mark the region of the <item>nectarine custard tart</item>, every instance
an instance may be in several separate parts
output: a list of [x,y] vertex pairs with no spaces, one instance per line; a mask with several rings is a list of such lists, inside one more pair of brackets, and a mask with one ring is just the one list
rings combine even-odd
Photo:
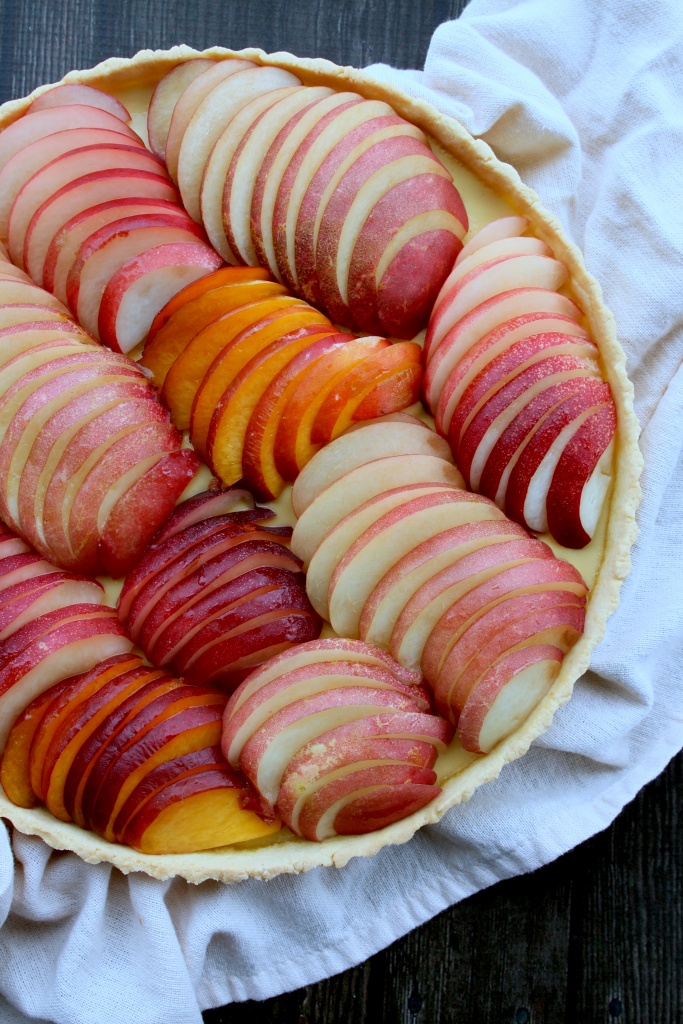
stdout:
[[451,119],[356,70],[285,54],[178,47],[73,73],[0,110],[0,811],[16,828],[84,858],[154,875],[229,881],[336,865],[406,840],[492,780],[545,730],[587,666],[630,566],[641,465],[630,384],[612,318],[579,253],[513,170]]

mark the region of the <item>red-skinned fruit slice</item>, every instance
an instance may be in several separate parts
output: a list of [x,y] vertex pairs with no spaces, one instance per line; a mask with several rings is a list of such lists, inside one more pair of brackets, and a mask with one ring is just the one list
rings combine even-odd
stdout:
[[164,159],[167,136],[175,104],[190,83],[216,62],[208,58],[194,58],[178,65],[170,70],[157,84],[150,100],[147,116],[147,125],[150,148],[160,159]]
[[27,268],[33,268],[35,279],[42,273],[42,284],[66,303],[66,282],[71,262],[69,249],[61,260],[58,239],[63,228],[81,213],[106,204],[132,200],[169,202],[177,206],[179,195],[169,179],[157,171],[132,171],[121,167],[86,174],[56,191],[34,214],[27,228],[24,243],[24,263]]
[[112,114],[126,124],[130,122],[131,115],[122,103],[112,95],[101,90],[84,84],[70,83],[55,86],[41,93],[30,105],[25,114],[32,114],[39,110],[76,104],[96,107]]
[[131,819],[122,835],[122,841],[146,854],[195,852],[261,838],[279,831],[280,823],[278,819],[265,820],[242,803],[252,799],[249,791],[235,787],[234,775],[221,768],[198,773],[171,783],[156,794]]
[[64,680],[40,694],[21,712],[9,732],[4,750],[0,762],[0,783],[8,799],[17,806],[28,808],[36,806],[38,799],[31,785],[30,772],[30,754],[33,738],[50,706],[57,697],[69,684],[70,680]]
[[90,605],[74,605],[64,611],[52,612],[25,626],[2,644],[0,676],[0,706],[3,724],[0,730],[0,745],[4,747],[7,734],[21,711],[40,693],[73,672],[87,671],[101,659],[130,650],[131,645],[118,624],[113,610]]

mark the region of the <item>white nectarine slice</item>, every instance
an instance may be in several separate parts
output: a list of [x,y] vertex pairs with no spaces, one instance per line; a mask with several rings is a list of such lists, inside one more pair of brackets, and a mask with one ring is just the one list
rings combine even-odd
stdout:
[[478,753],[488,753],[502,740],[517,730],[548,693],[560,668],[564,652],[551,644],[540,644],[515,650],[498,660],[480,679],[471,691],[458,719],[458,735],[464,748]]
[[472,253],[493,242],[523,235],[530,225],[526,217],[515,215],[502,217],[490,222],[478,231],[470,236],[458,257],[456,263],[462,263]]
[[431,318],[428,331],[430,355],[450,330],[464,317],[480,304],[509,291],[527,288],[536,288],[557,291],[567,280],[568,272],[564,264],[549,256],[537,255],[509,255],[498,257],[476,267],[461,279],[444,295]]
[[[275,236],[275,250],[278,264],[285,280],[294,288],[299,287],[296,266],[296,234],[299,229],[307,230],[299,220],[302,203],[308,198],[313,178],[326,166],[324,177],[329,180],[341,163],[348,166],[373,143],[367,137],[380,141],[374,134],[384,128],[380,138],[391,137],[403,133],[424,139],[422,132],[397,117],[388,105],[380,101],[368,101],[341,109],[336,116],[321,121],[308,135],[283,176],[274,208],[274,218],[280,229]],[[314,190],[320,198],[325,187],[320,186]],[[311,232],[313,222],[309,214],[307,218],[311,221],[308,231]],[[349,160],[349,152],[355,154]]]
[[339,123],[352,119],[356,126],[345,138],[342,133],[338,133],[334,144],[317,166],[308,167],[303,163],[298,176],[295,206],[287,209],[287,242],[288,260],[297,288],[311,301],[319,300],[315,254],[317,235],[316,227],[327,205],[345,174],[366,151],[378,143],[399,136],[409,136],[424,140],[424,135],[419,129],[398,117],[391,110],[383,109],[375,102],[367,101],[342,113],[332,124],[333,130]]
[[[419,544],[454,526],[490,517],[492,513],[490,508],[472,502],[469,492],[461,503],[458,492],[454,494],[433,494],[415,498],[393,510],[386,512],[358,537],[339,561],[331,577],[328,591],[329,619],[334,629],[344,635],[357,636],[362,612],[369,595],[383,577],[398,561]],[[392,655],[403,664],[418,669],[419,659],[408,660],[397,657],[392,649]]]
[[388,649],[398,620],[404,609],[418,592],[424,593],[423,587],[428,586],[445,570],[474,552],[493,546],[497,549],[512,538],[528,538],[524,530],[515,523],[496,519],[475,521],[446,529],[418,545],[401,558],[380,580],[370,593],[364,605],[359,624],[359,633],[363,640],[380,645]]
[[[250,675],[233,694],[226,709],[225,720],[226,729],[234,730],[233,721],[245,701],[271,681],[281,675],[308,665],[334,661],[343,670],[343,663],[354,662],[376,666],[392,672],[399,680],[410,685],[420,684],[421,676],[400,666],[384,651],[378,647],[362,642],[336,637],[315,640],[299,646],[276,657]],[[223,742],[227,757],[231,740]]]
[[[527,537],[508,538],[502,537],[500,543],[474,549],[440,568],[416,589],[397,617],[390,639],[389,647],[393,657],[414,668],[420,667],[425,644],[442,616],[465,595],[477,588],[480,595],[487,595],[494,586],[496,593],[491,598],[492,603],[505,598],[507,586],[511,587],[520,576],[523,580],[534,579],[534,563],[540,559],[552,558],[552,551],[545,544]],[[506,572],[518,566],[527,566],[518,574]],[[491,581],[491,589],[483,587]]]
[[121,102],[112,95],[100,89],[78,83],[67,83],[51,87],[33,100],[25,114],[32,114],[39,110],[76,104],[96,107],[112,114],[125,123],[129,123],[131,119],[130,113]]
[[[223,218],[224,194],[230,167],[235,154],[264,111],[295,93],[304,93],[302,104],[308,87],[291,86],[271,90],[250,100],[234,115],[216,140],[205,162],[200,184],[199,201],[202,222],[212,245],[228,263],[235,264],[241,262],[231,249],[227,239]],[[252,183],[241,180],[243,191],[251,191]]]
[[[129,197],[109,201],[83,211],[64,224],[53,238],[46,253],[36,254],[35,247],[25,246],[25,257],[27,268],[35,280],[48,290],[53,290],[55,294],[66,295],[66,284],[70,270],[86,240],[100,230],[117,221],[126,222],[130,218],[148,215],[178,215],[178,205],[174,201]],[[28,261],[32,260],[33,266]]]
[[335,483],[340,477],[366,463],[382,458],[404,454],[432,456],[451,463],[452,457],[449,446],[423,421],[414,418],[410,421],[402,422],[387,417],[354,426],[344,434],[322,449],[302,470],[295,482],[292,491],[292,508],[299,518],[323,490]]
[[163,177],[163,169],[156,158],[141,145],[110,143],[84,147],[63,154],[41,167],[20,189],[11,208],[8,223],[8,249],[14,263],[24,268],[24,244],[31,221],[42,205],[64,187],[90,174],[109,171],[118,168],[156,173]]
[[114,132],[109,129],[75,128],[48,135],[23,148],[7,162],[0,173],[0,235],[6,238],[9,215],[12,205],[18,193],[29,178],[49,162],[65,153],[91,145],[111,143],[129,144],[129,136],[121,132]]
[[[356,93],[341,92],[315,97],[309,93],[310,104],[298,116],[294,116],[283,128],[280,122],[280,131],[272,142],[257,172],[251,203],[251,238],[257,262],[261,265],[268,266],[275,275],[279,277],[274,246],[274,232],[276,228],[273,218],[278,191],[285,172],[309,134],[324,119],[334,117],[341,109],[364,102]],[[278,108],[270,108],[272,114]]]
[[197,106],[186,127],[178,153],[177,181],[185,207],[192,218],[200,222],[200,190],[204,168],[215,142],[237,112],[252,99],[259,95],[279,89],[301,85],[300,80],[293,74],[281,68],[256,66],[238,72],[214,86]]
[[194,58],[175,66],[158,82],[151,96],[147,114],[147,129],[150,148],[160,159],[164,159],[167,136],[174,108],[179,98],[192,81],[213,65],[215,60],[207,58]]
[[[330,583],[337,566],[358,539],[384,516],[393,513],[400,521],[402,508],[422,499],[446,506],[453,505],[457,510],[468,508],[462,515],[470,515],[470,507],[476,515],[481,502],[476,497],[451,485],[425,485],[415,484],[385,492],[366,502],[344,518],[328,533],[316,550],[308,566],[307,581],[307,591],[314,607],[322,617],[329,619],[329,599]],[[362,611],[362,607],[358,607],[358,616]],[[451,520],[448,525],[455,525]]]
[[[448,435],[453,414],[464,394],[477,377],[486,373],[490,364],[502,370],[505,364],[500,361],[508,349],[522,341],[544,335],[555,335],[558,344],[565,347],[554,350],[562,352],[584,352],[590,364],[594,364],[597,352],[584,329],[569,318],[553,317],[543,314],[534,314],[508,321],[482,338],[460,361],[451,371],[436,406],[435,419],[444,435]],[[586,345],[572,348],[571,338],[586,341]],[[526,348],[528,352],[533,348],[532,340]],[[502,382],[504,376],[502,372],[499,378]]]
[[72,260],[70,251],[60,260],[60,231],[68,224],[83,213],[108,203],[136,199],[142,201],[157,201],[173,203],[177,209],[180,197],[168,177],[158,171],[132,171],[116,168],[86,175],[68,184],[58,191],[37,210],[29,223],[24,241],[24,263],[27,268],[41,269],[43,284],[66,303],[66,279]]
[[252,203],[257,176],[266,158],[272,161],[275,154],[272,147],[295,126],[303,113],[324,99],[336,95],[327,87],[306,86],[296,88],[265,108],[248,127],[233,150],[231,128],[218,140],[207,166],[207,182],[211,180],[213,189],[222,181],[222,223],[227,245],[235,260],[250,265],[259,263],[252,240],[250,223]]
[[382,493],[404,485],[421,484],[449,484],[455,487],[464,487],[460,473],[453,465],[443,459],[431,455],[401,454],[373,460],[362,464],[339,477],[320,492],[312,503],[305,509],[296,525],[292,538],[292,547],[303,561],[306,567],[324,537],[343,518],[362,504]]
[[179,230],[176,240],[162,242],[127,260],[112,276],[102,294],[97,323],[98,334],[102,341],[115,351],[129,352],[143,341],[154,318],[173,296],[183,288],[218,269],[222,262],[220,256],[202,241],[197,241],[190,233],[185,239]]
[[549,529],[553,537],[567,547],[577,548],[585,546],[594,534],[611,481],[616,415],[615,406],[611,401],[601,407],[574,432],[566,444],[556,465],[546,499],[546,513]]
[[44,109],[29,117],[21,117],[3,130],[0,145],[0,170],[19,151],[39,139],[56,132],[83,127],[106,129],[123,133],[132,141],[142,144],[137,134],[113,114],[90,105],[71,104],[60,107]]
[[[47,625],[39,641],[30,644],[12,658],[11,663],[0,670],[0,709],[2,713],[0,725],[0,750],[4,747],[8,732],[18,715],[37,695],[68,676],[86,671],[103,658],[130,651],[132,644],[124,635],[116,620],[114,610],[88,605],[76,605],[63,612],[54,612],[42,617],[41,621],[52,620],[52,629]],[[21,630],[5,643],[21,636]]]
[[170,175],[177,183],[178,163],[180,150],[185,132],[194,113],[204,98],[221,82],[235,74],[255,66],[252,61],[233,58],[213,63],[187,84],[177,99],[172,112],[165,144],[164,158]]

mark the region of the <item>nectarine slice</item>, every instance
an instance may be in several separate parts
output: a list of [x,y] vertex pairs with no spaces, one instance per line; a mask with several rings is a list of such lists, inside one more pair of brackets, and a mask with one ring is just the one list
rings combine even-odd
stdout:
[[71,680],[64,680],[38,695],[20,714],[9,731],[0,762],[0,783],[7,797],[17,806],[28,808],[35,807],[39,799],[31,784],[31,767],[30,752],[33,738],[50,706],[69,684]]
[[180,149],[185,132],[196,109],[213,88],[226,79],[246,69],[255,67],[254,62],[234,58],[215,62],[186,85],[176,102],[171,116],[165,145],[164,158],[171,177],[177,182],[178,162]]
[[312,342],[280,370],[270,382],[256,404],[247,427],[242,456],[242,466],[245,482],[258,497],[266,500],[279,496],[286,483],[276,468],[275,455],[276,437],[282,415],[291,397],[310,369],[325,355],[340,347],[348,341],[353,341],[354,337],[333,331]]
[[[283,294],[281,286],[268,282],[258,282],[241,286],[229,286],[248,289],[245,301],[232,308],[229,298],[225,313],[214,307],[207,313],[208,323],[190,336],[184,332],[177,348],[173,342],[174,359],[170,365],[163,361],[166,370],[161,395],[170,409],[173,420],[182,430],[190,427],[192,406],[197,392],[213,361],[226,345],[246,331],[255,329],[261,320],[282,310],[307,308],[301,301]],[[161,333],[171,332],[174,320],[170,320],[163,332],[159,332],[152,346],[152,368],[155,373],[159,363],[156,359],[156,352],[161,353]]]
[[213,58],[194,58],[177,65],[168,72],[157,84],[151,96],[147,114],[147,127],[150,148],[160,159],[164,159],[166,142],[173,111],[178,100],[190,83],[215,63]]
[[499,659],[477,682],[462,709],[458,721],[460,741],[464,749],[487,754],[501,741],[519,728],[549,691],[560,668],[564,652],[551,644],[540,644],[517,649]]
[[251,417],[259,401],[276,376],[302,351],[316,342],[330,336],[324,325],[312,325],[292,331],[273,341],[253,357],[249,361],[236,376],[220,398],[211,419],[207,441],[208,459],[216,474],[226,487],[243,478],[243,453]]
[[[231,285],[242,284],[255,281],[270,281],[270,272],[258,267],[244,267],[226,266],[202,278],[187,285],[172,297],[155,317],[150,327],[145,343],[145,348],[149,345],[157,333],[175,313],[207,292],[220,288],[225,285]],[[196,316],[203,307],[201,303],[193,307]]]
[[257,66],[243,70],[214,86],[197,106],[184,132],[178,155],[177,179],[184,205],[191,217],[201,222],[200,193],[204,167],[216,142],[237,113],[253,98],[282,88],[300,86],[301,80],[290,72],[277,67]]
[[[339,383],[335,391],[327,396],[311,427],[311,440],[313,444],[326,444],[344,432],[354,419],[373,418],[409,407],[418,400],[421,378],[421,347],[413,342],[399,342],[368,355],[365,360],[353,367]],[[395,383],[397,374],[407,370],[410,381],[404,393],[399,386],[395,391],[396,401],[391,401],[392,389],[381,393],[385,401],[379,396],[379,390],[384,383],[390,380]],[[366,417],[360,410],[364,405],[366,410]],[[371,402],[376,402],[376,408],[371,407]]]
[[280,419],[275,442],[275,458],[277,470],[285,480],[293,481],[321,446],[312,443],[311,434],[312,426],[322,406],[351,369],[367,357],[371,352],[389,347],[390,343],[386,339],[370,337],[355,340],[321,357],[299,383],[290,396]]
[[122,841],[145,854],[190,853],[257,839],[276,833],[281,827],[279,820],[265,821],[255,813],[240,806],[244,791],[235,788],[234,778],[223,770],[211,770],[169,784],[147,802],[138,814],[131,818],[122,836]]
[[246,364],[275,340],[300,329],[315,326],[321,334],[329,324],[326,318],[310,306],[293,304],[290,308],[279,308],[246,327],[238,334],[227,338],[205,371],[192,405],[190,428],[191,439],[194,447],[202,455],[208,455],[208,439],[211,422],[214,412],[223,395]]
[[304,467],[293,485],[291,499],[294,512],[299,518],[323,490],[335,483],[340,477],[369,462],[386,457],[401,455],[422,455],[436,457],[452,463],[450,447],[423,421],[409,415],[403,420],[396,420],[395,415],[358,424],[324,448]]

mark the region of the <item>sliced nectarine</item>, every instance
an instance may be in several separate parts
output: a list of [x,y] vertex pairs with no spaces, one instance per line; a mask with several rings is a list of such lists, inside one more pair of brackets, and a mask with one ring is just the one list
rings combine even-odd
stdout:
[[[325,444],[337,437],[356,419],[366,418],[358,413],[359,407],[364,406],[368,413],[367,418],[374,418],[385,413],[396,412],[413,404],[418,399],[421,376],[421,347],[415,343],[403,341],[370,354],[360,363],[353,367],[326,398],[313,423],[311,430],[311,439],[314,444]],[[408,388],[397,387],[392,391],[391,387],[372,398],[376,388],[403,371],[408,375]],[[406,404],[391,406],[392,395],[400,402],[406,399]],[[390,407],[384,409],[381,395],[389,401]]]
[[[303,303],[282,293],[281,286],[267,282],[239,286],[229,286],[249,290],[241,304],[236,307],[227,306],[227,312],[212,312],[210,321],[198,331],[191,327],[191,336],[185,335],[165,373],[161,394],[162,398],[170,408],[173,421],[182,429],[188,429],[190,425],[192,405],[197,391],[216,356],[235,338],[265,317],[294,306],[302,309]],[[166,329],[158,334],[153,347],[174,324],[172,320]],[[262,289],[266,289],[266,296],[261,299]],[[185,318],[185,310],[176,315]],[[209,291],[207,300],[213,295]],[[252,293],[257,297],[252,300]]]
[[319,329],[316,324],[289,333],[274,341],[250,360],[237,375],[217,404],[210,423],[207,445],[209,461],[214,471],[226,487],[243,478],[243,453],[251,417],[259,401],[276,376],[303,350],[311,347],[316,341],[329,337],[329,330]]
[[260,838],[278,832],[281,826],[278,819],[268,822],[240,805],[245,791],[235,788],[233,777],[225,770],[214,769],[197,774],[170,784],[149,800],[129,822],[122,836],[122,841],[146,854],[190,853]]
[[32,741],[44,717],[53,703],[69,684],[71,680],[66,680],[39,694],[25,709],[19,716],[9,732],[0,763],[0,783],[6,795],[15,805],[27,808],[35,806],[39,800],[32,786],[30,768],[31,764],[30,755]]
[[241,284],[256,281],[267,281],[271,280],[270,272],[258,267],[242,267],[226,266],[198,280],[191,283],[177,293],[163,308],[156,316],[152,322],[146,341],[146,345],[150,344],[156,334],[174,314],[190,302],[202,296],[208,291],[212,291],[224,285]]
[[[192,443],[200,455],[206,455],[209,430],[214,412],[221,398],[247,363],[273,342],[286,334],[313,326],[321,333],[330,325],[326,318],[316,310],[306,304],[300,304],[276,310],[246,328],[223,345],[205,371],[192,405],[190,429]],[[201,361],[206,366],[206,358]]]
[[389,347],[390,343],[386,339],[371,337],[358,339],[332,351],[318,360],[293,391],[284,409],[277,431],[275,443],[275,462],[278,471],[285,480],[293,481],[303,467],[308,463],[320,446],[313,443],[311,436],[312,426],[319,411],[329,396],[353,367],[366,358],[373,351]]

